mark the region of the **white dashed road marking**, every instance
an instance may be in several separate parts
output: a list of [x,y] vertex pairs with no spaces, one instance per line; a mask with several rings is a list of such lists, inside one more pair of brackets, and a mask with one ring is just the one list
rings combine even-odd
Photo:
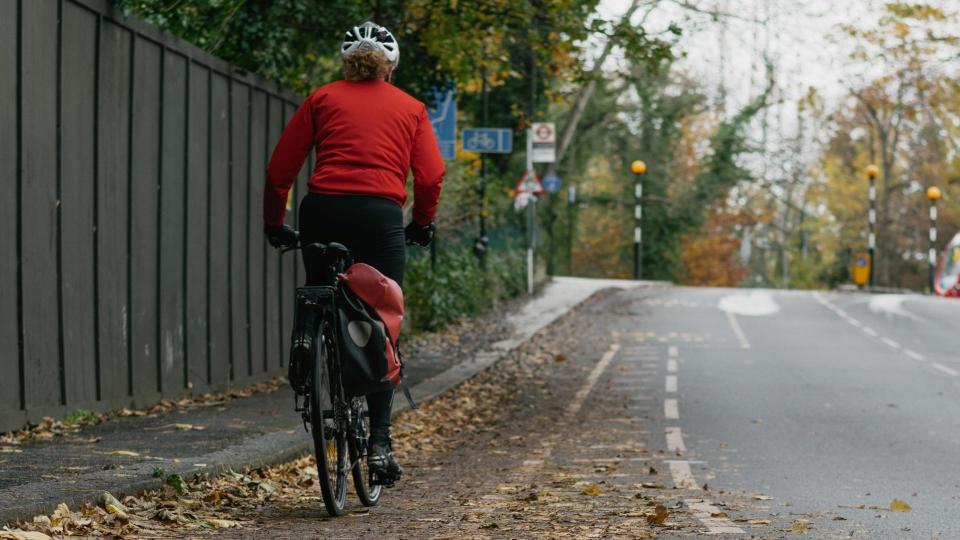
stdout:
[[666,437],[667,447],[670,452],[686,453],[686,449],[684,443],[681,430],[679,427],[666,427]]
[[666,419],[671,420],[678,420],[679,418],[678,403],[676,399],[666,399],[664,402],[664,415]]
[[676,393],[677,391],[678,384],[677,380],[677,376],[673,375],[667,375],[665,383],[665,391],[668,393]]
[[869,327],[864,326],[861,328],[863,332],[871,336],[872,337],[877,337],[878,333],[873,329]]
[[674,483],[674,486],[679,489],[692,489],[697,490],[702,489],[697,484],[694,478],[691,470],[689,461],[673,460],[668,462]]
[[685,502],[692,511],[694,515],[707,529],[709,534],[744,534],[744,531],[727,518],[718,508],[706,500],[688,499]]
[[732,312],[726,310],[726,314],[729,321],[732,329],[738,340],[740,344],[743,349],[750,349],[750,344],[746,337],[735,316]]
[[881,340],[881,341],[892,348],[897,349],[899,349],[903,347],[897,342],[889,338],[885,337],[884,336]]
[[678,355],[678,348],[675,346],[670,346],[668,349],[668,356],[671,357],[677,357]]
[[672,358],[668,360],[667,365],[667,372],[670,373],[676,373],[678,369],[678,363],[676,359]]
[[567,413],[573,415],[579,412],[587,396],[595,385],[599,378],[606,369],[620,348],[620,344],[612,344],[607,352],[602,357],[591,372],[584,384],[575,396],[568,408]]
[[954,369],[942,364],[938,362],[934,362],[930,365],[934,368],[948,375],[955,377],[960,375],[960,372]]
[[911,358],[917,361],[924,361],[925,357],[921,354],[909,349],[905,349],[905,354]]

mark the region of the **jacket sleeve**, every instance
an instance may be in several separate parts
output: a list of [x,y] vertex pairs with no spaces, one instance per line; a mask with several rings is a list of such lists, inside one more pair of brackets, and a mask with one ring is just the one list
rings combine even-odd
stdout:
[[420,115],[411,153],[411,163],[414,179],[414,196],[413,219],[418,224],[425,225],[433,220],[436,212],[445,171],[444,163],[440,153],[436,137],[424,106]]
[[263,220],[266,225],[278,226],[284,223],[288,193],[314,144],[313,103],[311,95],[300,106],[285,128],[273,152],[267,168],[266,181],[263,194]]

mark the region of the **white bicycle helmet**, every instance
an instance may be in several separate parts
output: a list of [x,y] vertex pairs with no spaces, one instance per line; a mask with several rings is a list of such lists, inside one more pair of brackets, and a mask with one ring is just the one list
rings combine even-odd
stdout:
[[341,47],[341,53],[344,57],[359,49],[372,48],[379,49],[385,53],[387,59],[391,64],[396,65],[399,59],[399,46],[392,33],[384,27],[372,22],[368,21],[347,31]]

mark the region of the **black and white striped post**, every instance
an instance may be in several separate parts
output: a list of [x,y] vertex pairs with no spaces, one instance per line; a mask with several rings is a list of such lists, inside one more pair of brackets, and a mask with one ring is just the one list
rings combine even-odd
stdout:
[[875,181],[880,171],[876,165],[871,165],[866,168],[866,172],[869,179],[869,226],[868,243],[869,261],[870,267],[868,285],[871,290],[874,286],[874,280],[876,264],[876,188]]
[[937,202],[942,196],[941,190],[937,186],[932,186],[927,189],[926,195],[930,203],[929,218],[930,216],[930,225],[929,236],[930,244],[928,257],[929,273],[929,286],[931,293],[935,293],[935,278],[937,259],[936,245],[937,237],[937,230],[936,226],[937,214]]
[[635,251],[634,278],[638,280],[642,278],[642,201],[643,187],[642,178],[647,169],[646,164],[640,160],[636,160],[630,166],[635,178],[635,206],[634,210],[635,224],[634,237]]

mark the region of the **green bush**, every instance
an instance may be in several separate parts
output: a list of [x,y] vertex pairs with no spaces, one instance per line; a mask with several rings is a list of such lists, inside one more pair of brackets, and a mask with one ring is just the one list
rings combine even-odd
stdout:
[[408,259],[404,281],[406,316],[411,331],[435,331],[456,320],[479,315],[499,302],[518,296],[525,291],[526,283],[524,252],[520,249],[510,248],[488,252],[485,267],[481,267],[480,263],[468,245],[441,249],[438,253],[435,269],[431,269],[430,255],[418,255]]

